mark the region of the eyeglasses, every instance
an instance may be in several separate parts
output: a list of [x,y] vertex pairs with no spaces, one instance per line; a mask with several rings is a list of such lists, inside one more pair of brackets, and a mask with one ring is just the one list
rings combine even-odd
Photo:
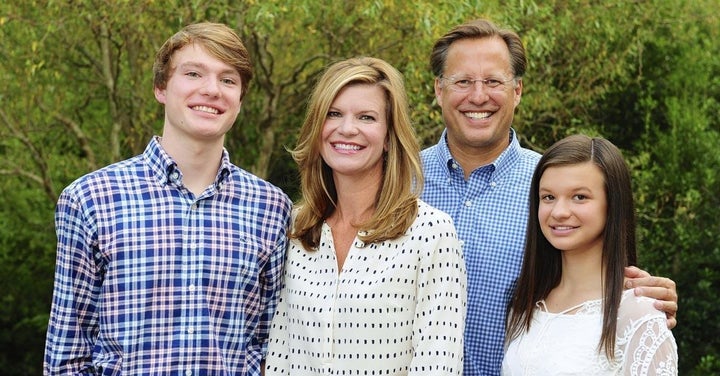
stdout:
[[507,83],[512,81],[516,78],[511,78],[506,80],[502,80],[494,78],[484,79],[473,79],[466,77],[440,77],[441,82],[445,82],[447,87],[456,92],[462,93],[466,93],[470,91],[475,87],[475,83],[479,82],[490,91],[497,92],[504,90]]

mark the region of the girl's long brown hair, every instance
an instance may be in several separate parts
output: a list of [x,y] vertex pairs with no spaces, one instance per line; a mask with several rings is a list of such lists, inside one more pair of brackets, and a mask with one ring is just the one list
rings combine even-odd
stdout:
[[607,201],[606,223],[603,235],[603,249],[602,260],[604,269],[603,314],[602,332],[598,350],[604,350],[608,358],[613,359],[616,335],[617,317],[623,290],[624,274],[624,267],[636,264],[635,212],[632,194],[630,173],[619,149],[604,138],[573,135],[558,141],[547,150],[538,163],[532,179],[529,201],[530,206],[524,258],[519,279],[509,306],[509,314],[507,326],[507,338],[508,342],[529,330],[537,302],[546,298],[552,289],[557,286],[561,278],[561,252],[553,247],[541,232],[538,218],[539,194],[539,182],[546,168],[592,162],[601,170],[604,176],[604,184]]

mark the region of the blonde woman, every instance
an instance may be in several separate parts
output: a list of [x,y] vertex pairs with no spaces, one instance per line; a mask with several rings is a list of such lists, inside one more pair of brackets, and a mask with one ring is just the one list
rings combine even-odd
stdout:
[[462,375],[463,337],[466,303],[466,275],[460,245],[450,216],[418,200],[423,180],[418,144],[409,119],[403,80],[399,72],[384,60],[365,57],[341,61],[329,67],[320,79],[310,99],[307,116],[292,154],[299,167],[303,197],[296,207],[287,256],[284,285],[277,312],[272,323],[265,375],[371,374],[380,375]]

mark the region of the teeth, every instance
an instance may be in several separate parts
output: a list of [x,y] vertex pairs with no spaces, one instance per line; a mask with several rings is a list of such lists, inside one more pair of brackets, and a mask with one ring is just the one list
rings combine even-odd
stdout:
[[569,230],[573,228],[572,226],[555,226],[555,229],[558,230]]
[[214,114],[218,114],[219,112],[217,109],[205,106],[195,106],[191,108],[194,110]]
[[483,119],[487,118],[492,114],[489,112],[469,112],[465,113],[466,116],[475,119]]
[[343,144],[334,144],[334,146],[336,149],[347,150],[360,150],[360,146],[355,145]]

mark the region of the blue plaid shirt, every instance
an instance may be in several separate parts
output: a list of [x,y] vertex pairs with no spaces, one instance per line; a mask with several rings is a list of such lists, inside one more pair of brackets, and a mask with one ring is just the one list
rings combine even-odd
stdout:
[[519,274],[523,256],[528,210],[529,187],[534,169],[540,157],[536,152],[520,147],[515,132],[510,130],[510,146],[491,164],[479,168],[472,172],[466,182],[461,166],[453,160],[447,145],[445,130],[438,144],[425,149],[422,153],[425,177],[425,185],[422,200],[448,213],[453,219],[461,241],[467,267],[468,291],[467,318],[465,332],[465,354],[464,375],[499,375],[504,351],[506,311],[515,281]]
[[182,185],[182,174],[175,163],[162,149],[157,138],[153,138],[143,154],[86,175],[68,186],[60,196],[56,210],[57,252],[56,277],[45,352],[44,374],[121,375],[260,375],[260,363],[265,354],[269,329],[280,288],[291,206],[289,198],[279,189],[231,164],[225,150],[215,182],[197,197]]

